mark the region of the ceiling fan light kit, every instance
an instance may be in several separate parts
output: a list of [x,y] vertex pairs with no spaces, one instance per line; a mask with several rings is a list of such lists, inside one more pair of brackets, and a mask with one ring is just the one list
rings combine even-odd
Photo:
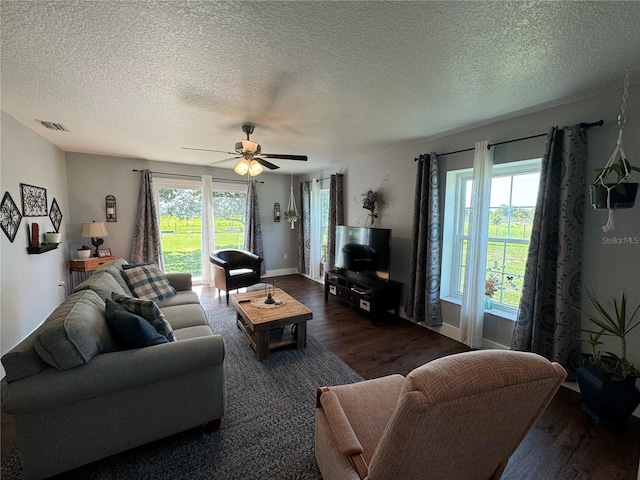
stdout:
[[249,170],[250,164],[248,160],[243,158],[242,158],[235,167],[234,171],[240,175],[246,175]]
[[235,152],[230,152],[207,149],[183,147],[183,149],[192,150],[207,151],[230,154],[234,156],[213,163],[213,164],[224,163],[233,160],[241,159],[233,169],[240,175],[244,175],[248,173],[252,176],[260,174],[264,169],[263,167],[274,170],[280,167],[266,160],[267,158],[272,159],[303,161],[307,161],[308,157],[304,155],[276,154],[272,154],[262,153],[261,147],[258,143],[251,141],[249,137],[254,129],[253,125],[246,124],[241,126],[243,133],[245,133],[247,138],[235,143]]
[[252,176],[256,176],[262,172],[263,171],[263,167],[262,166],[259,162],[255,160],[251,160],[249,164],[249,174]]

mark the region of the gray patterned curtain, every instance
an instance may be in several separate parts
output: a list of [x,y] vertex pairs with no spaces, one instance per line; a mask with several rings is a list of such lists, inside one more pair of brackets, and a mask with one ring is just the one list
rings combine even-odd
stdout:
[[515,350],[531,351],[563,365],[568,372],[570,378],[574,377],[577,359],[580,351],[580,315],[572,307],[579,306],[581,285],[581,264],[585,174],[587,155],[587,142],[586,131],[578,126],[560,128],[551,128],[547,138],[541,169],[540,183],[526,266],[521,300],[511,346]]
[[153,190],[152,175],[150,169],[146,169],[141,172],[141,177],[138,204],[134,234],[132,245],[131,262],[136,263],[156,262],[164,270],[164,265],[161,244],[159,218]]
[[327,267],[328,271],[333,270],[335,266],[335,238],[337,225],[344,225],[344,203],[343,174],[333,174],[330,176],[329,209],[328,242],[327,249]]
[[420,155],[417,161],[418,165],[414,201],[412,248],[410,264],[409,290],[405,307],[405,313],[416,322],[424,321],[428,326],[435,326],[442,325],[440,298],[441,266],[441,216],[439,204],[439,173],[436,153],[425,155]]
[[309,181],[302,181],[299,186],[300,199],[299,203],[301,210],[301,216],[298,233],[298,270],[300,274],[310,275],[311,241],[310,237],[311,223],[310,213],[311,209],[311,190]]
[[[245,249],[255,254],[264,259],[263,246],[258,201],[255,181],[251,180],[248,185],[246,200],[246,211],[245,216],[246,220],[244,245]],[[265,275],[267,271],[264,260],[261,264],[261,275]]]

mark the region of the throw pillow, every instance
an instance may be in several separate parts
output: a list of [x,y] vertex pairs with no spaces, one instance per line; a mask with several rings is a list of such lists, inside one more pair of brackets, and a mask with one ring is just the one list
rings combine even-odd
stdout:
[[171,342],[176,340],[172,327],[167,321],[163,313],[153,301],[129,296],[113,292],[111,296],[112,300],[126,308],[130,312],[142,317],[150,323],[159,333],[167,338]]
[[128,269],[123,270],[122,274],[130,289],[134,296],[154,301],[155,302],[176,295],[176,291],[170,284],[166,276],[157,265],[143,265]]
[[169,343],[166,337],[158,333],[154,327],[145,319],[126,310],[123,306],[116,303],[109,299],[106,299],[105,306],[105,318],[114,336],[124,347],[130,349],[139,348],[166,343]]
[[122,269],[130,269],[141,266],[153,265],[158,266],[158,263],[154,261],[150,262],[138,263],[129,263],[125,265],[122,266]]

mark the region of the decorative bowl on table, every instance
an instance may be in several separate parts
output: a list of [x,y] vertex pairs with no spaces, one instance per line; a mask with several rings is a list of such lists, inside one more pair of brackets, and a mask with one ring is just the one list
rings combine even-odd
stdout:
[[78,249],[77,252],[77,258],[82,259],[87,259],[91,257],[91,250],[89,249],[83,250],[85,249]]

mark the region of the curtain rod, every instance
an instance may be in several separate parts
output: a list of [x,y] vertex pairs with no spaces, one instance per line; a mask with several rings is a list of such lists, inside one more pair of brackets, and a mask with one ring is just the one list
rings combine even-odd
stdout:
[[[329,179],[332,177],[330,176],[326,177],[320,178],[319,179],[315,179],[316,181],[317,182],[322,181],[328,179]],[[343,174],[341,173],[335,173],[337,174],[333,174],[336,175],[343,176]]]
[[[151,171],[152,174],[166,175],[171,176],[176,176],[202,179],[202,175],[196,175],[180,174],[164,172],[157,172]],[[244,180],[232,179],[213,177],[212,176],[212,180],[216,180],[235,183],[248,183]],[[133,172],[143,172],[143,170],[132,169]],[[255,180],[256,183],[264,183],[264,181],[259,181]]]
[[[494,143],[490,143],[488,146],[489,150],[493,146],[495,146],[529,139],[536,138],[548,135],[548,133],[540,133],[542,134],[531,135],[533,136],[522,137],[510,140],[499,142]],[[598,121],[590,123],[583,122],[578,125],[581,128],[587,129],[598,126],[602,126],[604,123],[603,119]],[[436,154],[436,156],[443,156],[470,151],[474,151],[475,147],[473,148],[468,148],[440,154]],[[420,158],[415,158],[414,161],[416,161]]]

